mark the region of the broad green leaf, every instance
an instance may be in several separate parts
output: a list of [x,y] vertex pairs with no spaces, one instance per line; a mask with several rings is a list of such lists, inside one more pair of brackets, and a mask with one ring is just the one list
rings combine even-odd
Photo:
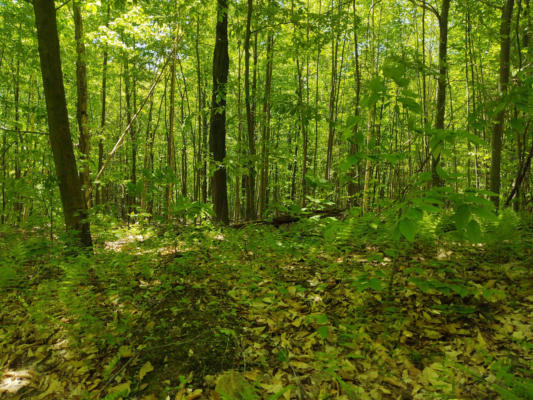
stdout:
[[411,242],[413,241],[416,234],[416,225],[414,221],[413,223],[413,220],[409,218],[402,218],[399,222],[399,229],[401,233],[407,240]]
[[478,222],[474,219],[472,219],[468,224],[466,228],[466,235],[468,239],[469,240],[474,243],[480,243],[482,239],[482,235],[480,226]]
[[470,211],[470,207],[464,203],[459,205],[456,209],[455,214],[455,221],[457,229],[460,230],[464,229],[468,223],[471,214]]
[[319,324],[324,324],[328,323],[328,319],[327,315],[323,314],[321,314],[313,317],[316,323]]
[[318,333],[322,339],[326,339],[329,334],[329,327],[327,326],[320,326],[317,330]]
[[376,278],[373,278],[368,281],[368,286],[372,289],[379,292],[380,291],[382,290],[382,283],[380,279]]

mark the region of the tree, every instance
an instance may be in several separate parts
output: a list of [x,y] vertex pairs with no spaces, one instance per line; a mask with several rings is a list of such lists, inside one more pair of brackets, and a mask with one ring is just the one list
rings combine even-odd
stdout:
[[79,133],[79,148],[82,155],[79,175],[84,199],[87,208],[90,208],[90,170],[89,166],[90,154],[90,136],[89,129],[88,106],[87,71],[85,48],[83,28],[83,23],[79,1],[75,0],[72,4],[73,10],[75,30],[76,50],[77,58],[76,62],[77,102],[77,117]]
[[228,7],[227,0],[217,0],[217,16],[215,44],[213,58],[213,85],[210,124],[209,147],[215,165],[212,180],[212,194],[216,220],[225,224],[229,222],[227,191],[227,175],[224,160],[226,156],[226,100],[229,66],[228,43]]
[[245,99],[247,130],[248,149],[247,160],[248,171],[246,177],[246,216],[249,220],[254,219],[256,214],[255,203],[255,122],[254,108],[252,104],[252,100],[250,94],[250,49],[251,27],[251,23],[253,11],[253,0],[247,0],[247,11],[246,28],[244,44],[245,72],[244,70]]
[[35,0],[33,3],[43,84],[47,109],[50,145],[52,149],[56,172],[58,180],[65,222],[67,230],[76,231],[80,244],[88,248],[92,247],[89,222],[87,220],[87,215],[74,155],[72,139],[70,133],[61,65],[55,6],[53,0]]
[[[510,71],[510,57],[511,39],[510,35],[511,25],[511,20],[513,12],[514,0],[506,0],[502,12],[500,31],[500,43],[499,74],[498,89],[499,95],[502,101],[507,91]],[[499,207],[501,179],[501,164],[502,142],[505,120],[505,107],[502,106],[496,117],[496,122],[493,127],[492,138],[492,155],[490,171],[490,190],[494,193],[492,200],[495,206]]]
[[[445,126],[446,91],[446,82],[448,70],[447,52],[448,32],[448,21],[450,5],[450,0],[442,0],[440,12],[436,14],[439,24],[439,60],[438,58],[439,68],[437,94],[437,100],[435,122],[435,128],[439,131],[444,130]],[[433,186],[443,186],[443,181],[438,172],[438,169],[441,155],[439,150],[437,155],[433,154],[432,157],[432,178]]]
[[[176,80],[176,59],[177,55],[173,52],[172,56],[170,78],[171,82],[170,91],[169,123],[167,146],[167,163],[169,172],[171,176],[166,190],[167,212],[167,218],[170,218],[173,193],[173,188],[174,176],[176,172],[175,157],[175,140],[174,136],[175,114],[175,102]],[[177,32],[176,34],[176,41],[177,39]]]

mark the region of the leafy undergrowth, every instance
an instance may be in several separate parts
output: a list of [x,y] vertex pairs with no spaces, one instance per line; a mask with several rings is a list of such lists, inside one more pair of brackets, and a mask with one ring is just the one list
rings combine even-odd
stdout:
[[266,225],[222,230],[207,227],[162,229],[136,227],[99,233],[94,257],[65,255],[59,246],[50,247],[48,241],[28,232],[6,231],[0,234],[0,381],[0,398],[14,399],[330,399],[533,398],[532,368],[533,262],[530,230],[502,253],[502,247],[460,244],[445,241],[391,248],[378,241],[340,239],[338,222],[308,222],[277,229]]

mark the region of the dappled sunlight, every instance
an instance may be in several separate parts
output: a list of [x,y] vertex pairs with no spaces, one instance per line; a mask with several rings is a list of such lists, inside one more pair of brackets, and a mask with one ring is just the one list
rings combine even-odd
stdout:
[[32,370],[26,369],[21,369],[19,370],[8,370],[0,375],[0,398],[2,393],[14,394],[20,389],[31,384],[32,380],[35,376],[35,374]]
[[118,252],[122,251],[125,247],[128,247],[134,243],[138,242],[142,242],[151,236],[150,235],[132,234],[131,233],[117,240],[113,241],[109,241],[105,242],[105,249],[113,251]]

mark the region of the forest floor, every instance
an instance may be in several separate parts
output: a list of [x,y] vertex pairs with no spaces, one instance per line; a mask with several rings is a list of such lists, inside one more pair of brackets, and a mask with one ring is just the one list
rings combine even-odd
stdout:
[[340,239],[322,226],[308,221],[279,228],[251,225],[241,229],[189,228],[93,228],[97,244],[94,256],[68,256],[35,233],[3,230],[0,234],[0,398],[19,399],[411,399],[453,398],[458,399],[533,399],[533,232],[525,230],[514,243],[486,246],[444,241],[421,241],[399,252],[373,241]]

